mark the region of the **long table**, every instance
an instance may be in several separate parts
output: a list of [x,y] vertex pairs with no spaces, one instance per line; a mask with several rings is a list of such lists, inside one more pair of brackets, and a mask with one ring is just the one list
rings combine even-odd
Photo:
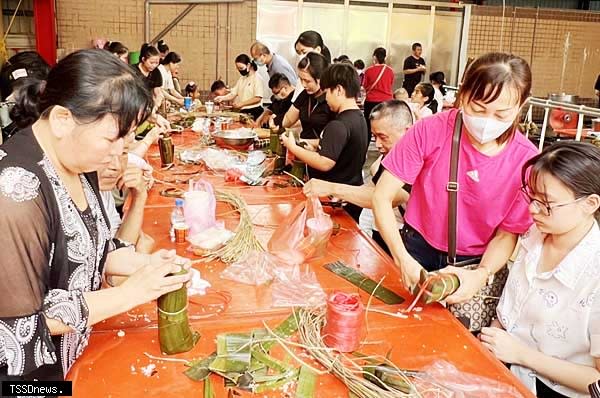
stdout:
[[[181,373],[186,369],[183,363],[161,360],[156,321],[156,304],[151,302],[95,325],[88,347],[67,376],[73,383],[73,392],[75,397],[198,397],[202,395],[202,383],[193,381]],[[441,305],[433,304],[404,319],[373,312],[367,313],[367,333],[360,350],[364,354],[391,355],[391,359],[397,366],[408,369],[422,369],[440,360],[447,361],[463,372],[488,378],[489,385],[501,384],[518,396],[529,397],[534,396],[497,360]],[[292,309],[272,306],[272,289],[269,285],[251,286],[224,279],[219,276],[227,265],[219,261],[195,262],[194,266],[212,286],[205,296],[192,299],[189,308],[191,326],[203,336],[191,351],[168,357],[187,360],[205,357],[216,349],[215,336],[220,333],[249,331],[264,326],[263,322],[272,327],[287,317]],[[407,301],[398,305],[387,305],[374,298],[370,308],[394,313],[408,305],[413,299],[400,283],[400,274],[393,262],[357,225],[343,210],[325,207],[334,222],[340,225],[340,232],[331,238],[325,256],[306,265],[313,271],[325,292],[341,291],[359,293],[365,305],[370,296],[343,279],[323,268],[324,264],[340,261],[359,270],[404,297]],[[278,198],[280,187],[261,197],[253,190],[241,188],[237,191],[249,202],[248,211],[252,218],[258,238],[265,248],[275,228],[283,222],[302,196],[296,187],[295,199],[283,201]],[[169,201],[162,202],[156,191],[162,189],[159,183],[153,189],[154,201],[149,202],[144,215],[144,231],[154,238],[158,248],[172,249],[195,260],[201,259],[186,251],[188,245],[172,243],[169,238],[169,217],[172,207]],[[349,397],[344,385],[331,374],[318,377],[316,397]],[[223,220],[228,228],[235,228],[237,218],[224,203],[217,206],[217,218]],[[277,390],[256,395],[267,397],[293,396],[293,388],[289,391]],[[215,378],[216,398],[227,397],[228,393],[219,380]],[[274,356],[282,358],[286,355],[280,347],[275,347]],[[190,144],[195,138],[190,135],[182,138],[182,144]],[[227,185],[215,179],[215,187],[220,190]],[[150,375],[142,372],[151,365],[156,366]],[[253,394],[238,391],[244,398]],[[255,194],[261,199],[248,200]],[[152,149],[148,160],[155,158]]]

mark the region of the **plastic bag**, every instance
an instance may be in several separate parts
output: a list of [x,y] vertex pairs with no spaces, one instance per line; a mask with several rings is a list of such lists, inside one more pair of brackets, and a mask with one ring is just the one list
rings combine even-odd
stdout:
[[195,234],[191,234],[187,239],[191,244],[188,250],[200,256],[217,250],[227,243],[235,234],[224,227],[220,221],[215,226],[204,230]]
[[443,360],[437,360],[422,370],[422,373],[416,383],[418,391],[430,391],[430,394],[424,394],[423,397],[432,397],[437,396],[435,390],[445,392],[438,395],[456,398],[483,398],[506,397],[523,397],[515,387],[489,378],[460,371],[452,364]]
[[235,281],[241,283],[251,285],[261,285],[271,281],[274,276],[274,270],[277,265],[274,257],[268,253],[253,251],[244,259],[238,262],[232,264],[222,271],[220,275],[221,278]]
[[185,203],[184,206],[184,214],[185,220],[190,228],[190,237],[212,227],[216,224],[216,199],[211,184],[203,180],[194,181],[190,180],[189,191],[184,194]]
[[212,148],[207,148],[201,152],[200,158],[206,164],[209,169],[216,171],[224,171],[228,169],[238,167],[243,164],[238,157],[228,152],[223,150],[219,150]]
[[311,307],[320,306],[324,304],[326,300],[326,295],[318,281],[314,272],[307,266],[302,271],[300,265],[280,266],[274,269],[275,277],[275,281],[272,285],[272,307]]
[[268,244],[269,252],[276,256],[279,260],[289,265],[300,264],[311,259],[317,258],[325,254],[327,244],[332,232],[333,226],[330,216],[323,211],[320,201],[316,196],[311,196],[302,204],[298,205],[274,233]]

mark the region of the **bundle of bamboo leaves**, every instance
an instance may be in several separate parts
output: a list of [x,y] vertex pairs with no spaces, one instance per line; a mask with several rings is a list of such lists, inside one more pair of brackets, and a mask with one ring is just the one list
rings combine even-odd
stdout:
[[[188,302],[187,291],[187,287],[183,286],[182,288],[159,297],[157,301],[158,317],[158,327],[160,347],[162,352],[166,354],[173,354],[185,352],[191,350],[200,338],[200,334],[192,330],[189,324],[187,306]],[[179,273],[184,273],[188,271],[182,271]]]
[[450,274],[438,272],[433,272],[429,273],[422,268],[420,276],[420,281],[417,287],[418,291],[415,296],[423,303],[428,304],[435,302],[439,302],[444,300],[458,289],[460,285],[460,279],[454,274]]
[[256,237],[251,217],[248,213],[246,203],[240,196],[230,192],[220,191],[215,191],[216,200],[227,203],[240,214],[240,220],[234,235],[227,243],[220,248],[204,254],[202,261],[206,262],[219,259],[226,263],[233,263],[245,258],[247,254],[253,251],[264,251],[264,249]]
[[212,388],[208,380],[210,374],[216,374],[224,378],[225,385],[257,393],[275,389],[291,382],[298,381],[296,398],[309,398],[313,396],[315,381],[315,375],[308,369],[295,367],[289,363],[278,360],[270,355],[270,350],[277,341],[276,339],[286,339],[297,332],[297,316],[295,312],[271,332],[277,337],[270,337],[267,329],[260,329],[247,333],[229,333],[217,335],[217,350],[209,356],[189,363],[185,374],[193,380],[205,382],[204,390]]

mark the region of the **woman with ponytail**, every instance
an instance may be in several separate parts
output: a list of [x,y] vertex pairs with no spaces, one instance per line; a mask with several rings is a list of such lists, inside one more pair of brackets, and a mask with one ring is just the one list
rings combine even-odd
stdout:
[[258,68],[255,62],[246,54],[241,54],[236,57],[235,62],[236,67],[241,76],[234,87],[231,90],[229,94],[222,96],[217,96],[214,101],[218,103],[233,100],[233,108],[238,109],[242,112],[251,115],[255,121],[263,113],[262,100],[264,96],[264,83],[262,79],[256,72]]

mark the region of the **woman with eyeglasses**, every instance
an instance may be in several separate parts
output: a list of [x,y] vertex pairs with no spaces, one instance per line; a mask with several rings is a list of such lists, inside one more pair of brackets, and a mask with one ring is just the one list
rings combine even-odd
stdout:
[[[532,223],[526,200],[520,193],[521,180],[518,171],[526,161],[537,154],[536,147],[516,129],[520,111],[531,90],[531,70],[523,58],[501,53],[490,53],[479,58],[468,69],[457,99],[457,109],[433,115],[415,124],[382,162],[386,169],[376,186],[373,203],[376,224],[402,274],[405,285],[410,289],[418,283],[421,270],[451,272],[460,278],[460,288],[446,299],[448,303],[459,303],[471,299],[496,272],[503,268],[515,248],[518,236],[528,230]],[[457,261],[479,262],[479,268],[471,270],[449,266],[447,258],[449,247],[448,230],[449,200],[448,187],[451,153],[455,124],[462,118],[462,133],[459,145],[457,208]],[[407,203],[405,225],[400,235],[394,220],[393,210],[397,203]],[[413,185],[410,196],[402,189],[405,184]]]
[[241,76],[235,85],[228,94],[215,97],[214,101],[218,103],[229,101],[233,101],[233,108],[238,109],[243,113],[251,115],[254,120],[261,116],[263,112],[262,101],[264,97],[264,84],[262,78],[256,73],[258,68],[255,62],[246,54],[241,54],[236,57],[235,62],[236,67]]
[[498,319],[490,328],[484,328],[480,337],[483,343],[501,361],[512,364],[511,370],[537,397],[588,397],[588,385],[600,378],[600,230],[595,218],[600,212],[600,149],[588,143],[568,141],[554,144],[525,164],[522,174],[524,196],[530,203],[529,210],[535,223],[522,238],[520,250],[513,265],[497,309]]

